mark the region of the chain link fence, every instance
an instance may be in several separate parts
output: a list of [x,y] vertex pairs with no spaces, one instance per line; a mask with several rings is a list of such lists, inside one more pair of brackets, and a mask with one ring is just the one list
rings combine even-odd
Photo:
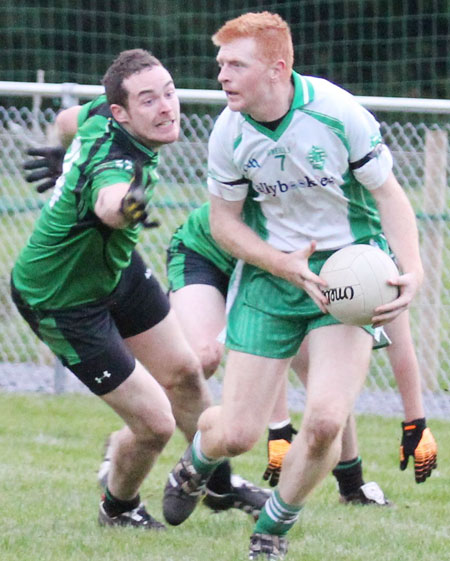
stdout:
[[149,49],[169,68],[179,88],[217,88],[216,50],[210,37],[228,20],[247,12],[271,11],[277,13],[290,24],[294,45],[296,70],[304,74],[325,76],[355,94],[436,98],[450,97],[450,58],[448,54],[449,18],[448,0],[393,1],[389,0],[211,0],[56,0],[3,0],[0,15],[0,28],[3,55],[0,59],[0,72],[3,80],[26,81],[35,80],[37,68],[43,70],[46,82],[72,82],[97,84],[108,66],[121,50],[139,47]]
[[[449,191],[447,181],[449,173],[448,143],[449,123],[445,115],[406,113],[377,112],[385,140],[394,154],[396,174],[412,203],[417,215],[421,238],[421,248],[426,274],[425,284],[412,309],[412,329],[422,373],[424,398],[428,417],[450,417],[450,250]],[[23,178],[22,165],[27,147],[46,144],[46,129],[55,117],[53,109],[18,107],[0,107],[0,259],[2,264],[0,282],[0,385],[4,390],[35,391],[84,391],[82,386],[70,372],[64,370],[48,350],[34,335],[14,308],[9,295],[9,274],[16,256],[27,238],[48,194],[40,195]],[[140,249],[162,284],[166,284],[165,268],[166,250],[172,233],[184,220],[190,210],[200,205],[207,198],[206,179],[207,140],[220,106],[197,104],[183,107],[181,137],[179,142],[162,148],[160,169],[161,181],[155,193],[152,218],[158,218],[162,227],[142,233]],[[357,411],[389,415],[402,415],[402,406],[385,351],[374,351],[370,374],[357,406]],[[303,407],[304,392],[295,381],[291,379],[290,406],[296,410]]]

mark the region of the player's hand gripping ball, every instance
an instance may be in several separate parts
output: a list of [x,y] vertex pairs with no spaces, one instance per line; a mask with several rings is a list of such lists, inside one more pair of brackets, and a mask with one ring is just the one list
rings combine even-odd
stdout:
[[370,324],[376,308],[395,300],[399,295],[398,287],[388,284],[388,281],[400,276],[397,267],[389,255],[377,247],[365,244],[357,244],[345,247],[332,254],[325,262],[320,272],[320,276],[329,284],[324,291],[328,301],[327,308],[329,313],[344,324],[355,325],[366,325]]

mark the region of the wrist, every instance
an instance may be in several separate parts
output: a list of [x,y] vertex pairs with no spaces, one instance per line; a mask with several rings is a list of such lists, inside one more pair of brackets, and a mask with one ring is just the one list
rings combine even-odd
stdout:
[[413,430],[417,429],[422,430],[426,428],[426,418],[425,417],[421,418],[415,419],[411,421],[406,421],[402,422],[402,426],[403,430]]
[[284,278],[286,270],[285,265],[286,253],[283,252],[274,248],[271,248],[272,251],[270,260],[268,264],[267,271],[271,274],[278,277]]
[[285,440],[288,442],[292,442],[293,436],[298,433],[293,427],[290,422],[283,427],[275,429],[269,427],[268,436],[268,441],[279,440]]
[[287,426],[291,423],[291,421],[290,417],[287,417],[287,418],[281,421],[277,422],[271,422],[268,424],[268,428],[274,430],[283,428]]

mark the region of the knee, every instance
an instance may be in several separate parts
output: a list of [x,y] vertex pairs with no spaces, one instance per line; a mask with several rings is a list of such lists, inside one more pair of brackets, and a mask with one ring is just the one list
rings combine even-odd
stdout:
[[199,359],[193,354],[186,357],[175,365],[173,367],[164,384],[166,390],[182,390],[187,387],[191,390],[200,389],[203,379],[201,365]]
[[224,447],[227,451],[227,455],[231,457],[240,455],[252,449],[258,441],[258,436],[259,436],[248,430],[233,430],[230,426],[224,433]]
[[165,446],[175,432],[176,424],[175,419],[170,410],[165,411],[160,411],[156,413],[153,411],[149,411],[142,415],[138,427],[135,431],[136,437],[142,442],[148,442],[149,445],[153,447],[157,444],[162,448]]
[[305,427],[306,442],[308,447],[308,454],[314,458],[318,458],[325,454],[341,433],[343,426],[339,421],[330,416],[317,416],[309,419]]
[[219,366],[222,358],[223,352],[223,346],[216,341],[214,341],[200,346],[197,351],[197,354],[200,360],[203,373],[205,378],[209,378],[215,373]]

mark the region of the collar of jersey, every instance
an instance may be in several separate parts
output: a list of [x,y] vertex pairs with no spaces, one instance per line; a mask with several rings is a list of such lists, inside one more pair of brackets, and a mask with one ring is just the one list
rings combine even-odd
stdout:
[[149,157],[152,163],[157,163],[158,159],[158,153],[147,147],[134,138],[132,135],[113,118],[110,119],[112,127],[117,129],[128,138],[128,139],[138,150],[142,152],[148,157]]
[[293,71],[292,76],[294,84],[294,95],[293,100],[291,105],[291,109],[300,109],[309,103],[314,100],[314,88],[310,80],[303,76]]
[[277,141],[288,127],[292,119],[295,110],[302,108],[314,99],[314,89],[312,84],[308,79],[293,71],[292,76],[294,87],[294,94],[290,109],[285,116],[276,129],[273,131],[256,121],[249,114],[242,114],[245,119],[255,128],[260,132],[271,138],[272,140]]

